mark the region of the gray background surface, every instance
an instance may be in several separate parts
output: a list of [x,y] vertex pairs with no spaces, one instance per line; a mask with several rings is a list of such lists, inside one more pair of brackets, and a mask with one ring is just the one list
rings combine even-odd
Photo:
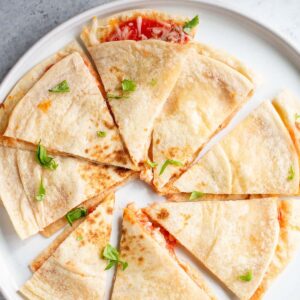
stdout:
[[[40,38],[52,29],[72,17],[86,10],[104,3],[113,2],[108,0],[0,0],[0,83],[5,75],[21,56],[31,46]],[[300,49],[300,0],[245,0],[241,1],[231,0],[221,0],[217,1],[211,0],[210,2],[220,3],[238,10],[270,26],[283,34],[286,38],[290,40]],[[0,292],[0,300],[4,300],[3,299]]]

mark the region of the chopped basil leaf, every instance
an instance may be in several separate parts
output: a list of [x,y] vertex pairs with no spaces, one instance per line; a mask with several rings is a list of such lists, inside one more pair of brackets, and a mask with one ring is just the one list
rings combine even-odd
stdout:
[[69,224],[72,226],[73,222],[81,218],[86,216],[87,214],[87,209],[83,207],[79,207],[72,210],[66,214],[66,218]]
[[70,91],[70,89],[68,84],[66,80],[64,80],[57,85],[51,89],[47,90],[50,92],[55,93],[65,93]]
[[287,180],[289,181],[293,179],[294,179],[295,174],[295,170],[294,170],[293,166],[290,166],[290,168],[288,172],[288,175]]
[[105,137],[106,136],[106,132],[102,131],[97,131],[97,136],[100,137]]
[[198,25],[199,23],[199,18],[197,14],[193,19],[185,23],[183,27],[183,31],[188,34],[190,33],[191,29]]
[[204,194],[203,192],[195,191],[193,191],[190,196],[189,200],[193,201],[199,198],[201,198]]
[[163,173],[168,165],[180,166],[184,166],[183,165],[181,162],[174,160],[169,159],[165,161],[161,168],[159,175],[163,174]]
[[122,91],[125,92],[132,92],[136,90],[136,83],[134,81],[126,79],[124,79],[121,84],[122,86]]
[[249,271],[243,275],[239,276],[239,279],[242,281],[248,282],[252,280],[253,276],[252,271]]
[[158,164],[155,162],[153,162],[149,160],[147,160],[147,164],[152,168],[155,168]]
[[296,113],[295,115],[295,119],[297,122],[299,118],[300,120],[300,114]]
[[122,265],[122,269],[123,271],[128,267],[128,263],[119,259],[119,254],[118,250],[111,245],[110,244],[106,244],[108,245],[104,248],[102,255],[102,259],[103,258],[109,261],[108,265],[106,266],[105,270],[107,270],[118,264],[118,263]]
[[58,166],[58,165],[54,159],[53,157],[48,156],[47,151],[45,147],[40,144],[42,143],[39,142],[36,153],[36,159],[44,169],[45,168],[52,170],[55,170]]
[[107,94],[107,98],[110,99],[121,99],[124,97],[121,95],[115,95],[108,93]]
[[150,82],[151,87],[152,86],[155,86],[157,84],[157,80],[156,79],[152,79]]
[[36,198],[36,201],[43,201],[45,197],[46,193],[46,192],[45,188],[43,184],[43,180],[42,177],[40,183],[39,187],[38,192],[35,198]]
[[83,240],[83,236],[82,235],[78,235],[76,238],[77,241],[82,241]]

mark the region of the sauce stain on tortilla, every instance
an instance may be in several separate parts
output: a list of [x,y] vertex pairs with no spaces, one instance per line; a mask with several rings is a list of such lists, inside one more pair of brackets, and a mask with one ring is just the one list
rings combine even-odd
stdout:
[[42,101],[37,105],[38,109],[39,109],[45,113],[48,111],[52,104],[51,100],[47,99]]

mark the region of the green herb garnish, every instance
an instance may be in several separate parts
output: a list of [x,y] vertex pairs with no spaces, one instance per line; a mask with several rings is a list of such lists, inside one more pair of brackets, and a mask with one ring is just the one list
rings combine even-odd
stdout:
[[124,79],[121,83],[122,87],[122,91],[125,92],[132,92],[136,90],[136,83],[133,81],[128,79]]
[[147,160],[147,164],[152,168],[155,168],[158,164],[155,162],[153,162],[149,160]]
[[35,198],[37,202],[38,201],[43,201],[45,197],[46,193],[46,192],[45,188],[43,184],[43,180],[42,177],[40,183],[39,187],[38,192]]
[[108,93],[107,94],[107,98],[110,99],[118,99],[127,98],[122,96],[124,95],[115,95]]
[[163,174],[163,173],[168,165],[179,166],[183,166],[183,164],[181,162],[174,160],[169,159],[165,161],[161,168],[159,175]]
[[97,136],[100,137],[105,137],[106,136],[106,132],[102,131],[97,131]]
[[294,179],[295,173],[295,171],[293,167],[294,166],[290,166],[290,170],[289,168],[287,180],[290,181],[293,179]]
[[152,86],[155,86],[157,84],[157,80],[156,79],[152,79],[150,82],[151,87]]
[[249,271],[243,275],[239,276],[239,278],[241,281],[250,282],[252,280],[253,276],[252,271]]
[[202,192],[197,191],[193,191],[190,196],[189,200],[193,201],[204,196],[204,193]]
[[41,145],[41,142],[38,143],[36,154],[36,159],[44,169],[45,168],[52,170],[55,170],[58,166],[58,165],[54,159],[53,157],[48,156],[47,151],[45,147]]
[[199,23],[199,18],[197,14],[193,19],[185,23],[183,27],[183,31],[188,34],[191,32],[191,28],[192,29],[198,25]]
[[63,80],[63,81],[59,83],[59,84],[55,86],[51,89],[47,90],[50,92],[55,93],[65,93],[70,91],[69,85],[68,84],[66,80]]
[[66,214],[66,218],[69,224],[72,226],[73,222],[81,218],[86,216],[87,214],[87,209],[83,207],[79,207],[72,210]]
[[83,236],[82,235],[78,235],[76,238],[77,241],[82,241],[83,240]]
[[108,265],[106,266],[105,270],[109,270],[110,269],[114,266],[118,264],[118,263],[122,265],[122,269],[123,271],[128,267],[128,263],[119,259],[119,254],[118,250],[109,244],[104,248],[102,255],[102,259],[103,258],[109,261]]

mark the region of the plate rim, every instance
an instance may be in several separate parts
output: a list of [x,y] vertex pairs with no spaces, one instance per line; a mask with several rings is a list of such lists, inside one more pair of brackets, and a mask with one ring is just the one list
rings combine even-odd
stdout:
[[[142,8],[143,5],[152,4],[163,5],[168,4],[175,8],[178,4],[200,5],[202,8],[211,9],[218,12],[229,14],[244,20],[252,27],[256,28],[262,32],[264,36],[268,35],[279,44],[284,47],[294,55],[300,59],[300,47],[296,45],[296,43],[289,38],[285,36],[277,30],[259,20],[242,12],[226,3],[214,3],[209,0],[128,0],[119,0],[102,4],[90,9],[86,10],[81,13],[76,15],[57,26],[35,42],[17,61],[4,77],[0,85],[0,97],[3,93],[3,99],[0,99],[0,103],[4,101],[6,96],[5,89],[10,82],[13,82],[12,88],[20,78],[15,79],[15,74],[19,68],[22,68],[22,64],[39,48],[50,39],[56,35],[74,26],[78,22],[84,21],[84,19],[89,19],[95,15],[110,13],[111,10],[116,9],[122,9],[126,10]],[[0,277],[0,291],[7,300],[13,299],[14,294],[19,292],[14,290],[12,284],[6,286],[5,282],[9,282],[10,274],[4,262],[4,258],[0,253],[0,263],[3,267]],[[4,280],[5,275],[9,276]],[[300,65],[296,67],[300,70]]]

